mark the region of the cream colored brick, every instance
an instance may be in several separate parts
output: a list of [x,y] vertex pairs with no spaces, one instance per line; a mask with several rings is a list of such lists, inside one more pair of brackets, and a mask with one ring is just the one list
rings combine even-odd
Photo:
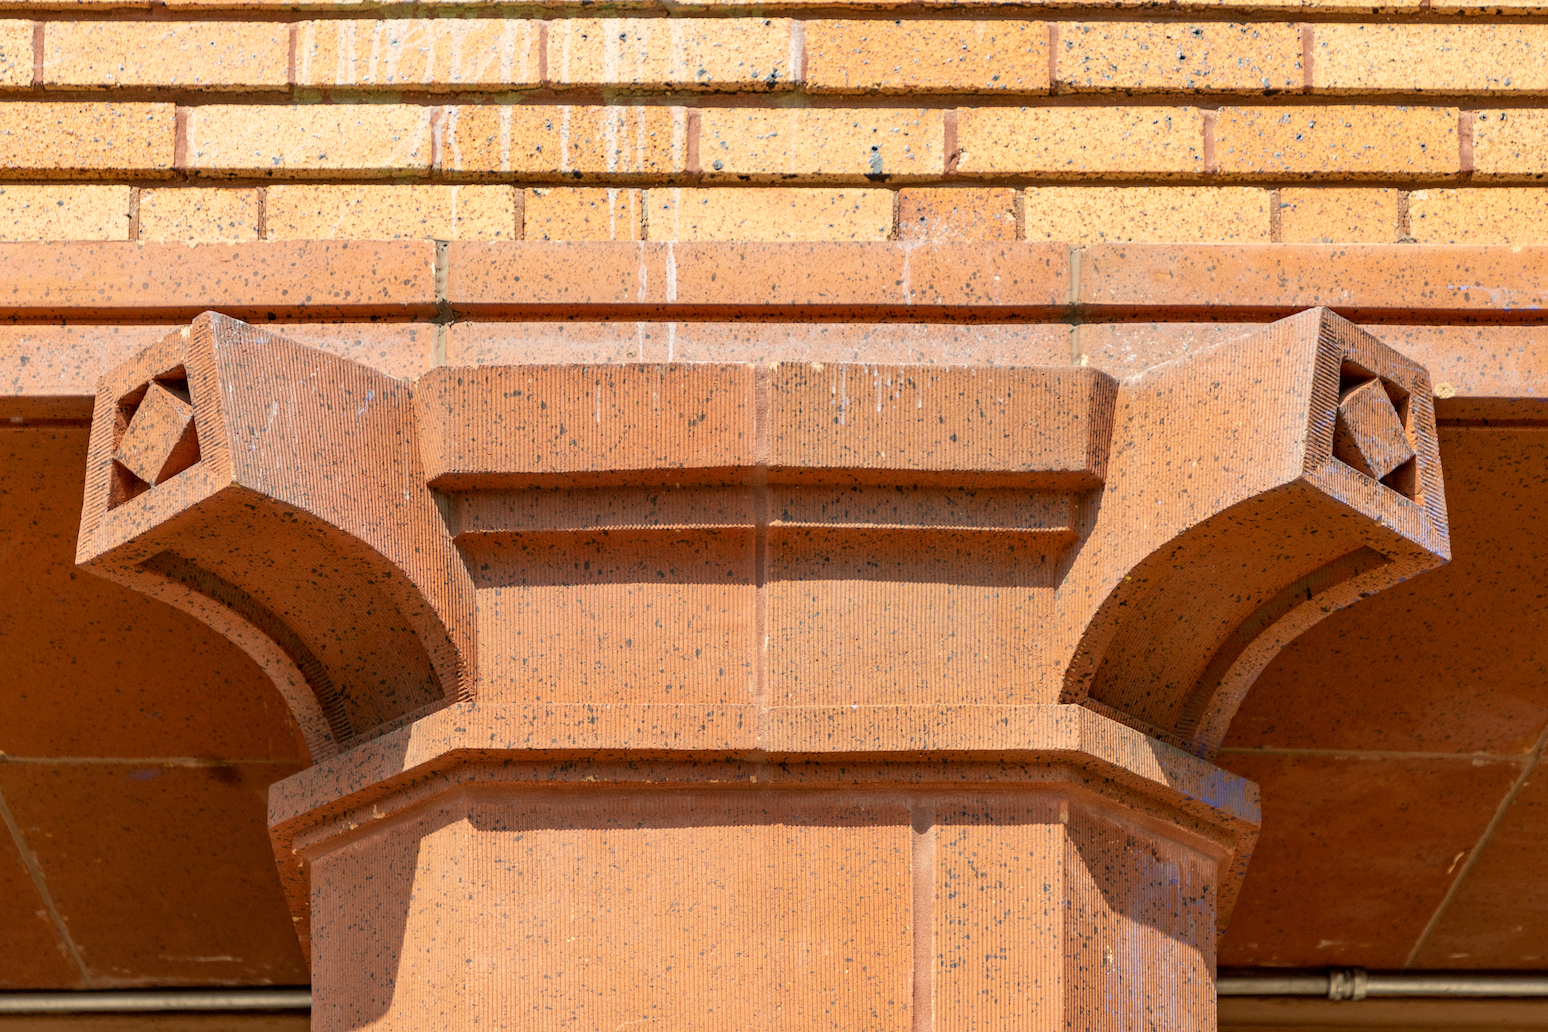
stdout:
[[911,109],[718,109],[702,110],[699,158],[705,175],[800,175],[858,177],[871,175],[896,176],[931,176],[943,173],[944,124],[942,111]]
[[1532,109],[1478,110],[1474,122],[1474,170],[1481,175],[1508,175],[1540,177],[1548,170],[1548,110]]
[[0,122],[0,168],[19,175],[102,174],[137,177],[170,173],[173,164],[175,140],[175,105],[164,103],[119,103],[13,102],[5,104]]
[[531,240],[581,241],[586,240],[638,240],[642,238],[643,199],[641,190],[626,188],[551,187],[526,190],[524,238]]
[[1401,176],[1452,173],[1458,171],[1457,109],[1432,107],[1299,105],[1292,107],[1223,108],[1217,116],[1215,153],[1220,173],[1312,176],[1338,174],[1359,174]]
[[1409,233],[1421,244],[1517,245],[1548,243],[1548,187],[1482,189],[1434,189],[1414,191],[1409,196]]
[[1024,234],[1028,241],[1057,240],[1080,246],[1109,242],[1248,243],[1269,241],[1270,194],[1268,190],[1242,187],[1034,187],[1024,190]]
[[720,89],[763,89],[790,88],[798,55],[794,48],[790,19],[748,18],[726,19],[616,18],[608,19],[559,19],[550,23],[547,65],[552,82],[562,85],[604,85],[649,88]]
[[296,66],[298,83],[316,86],[389,86],[401,88],[419,86],[486,87],[537,85],[540,71],[540,23],[530,19],[442,19],[313,20],[298,27]]
[[191,89],[284,88],[288,81],[289,30],[285,24],[274,22],[165,22],[59,21],[47,23],[44,40],[44,82],[51,86],[114,87],[139,86],[181,87]]
[[806,22],[806,84],[813,92],[907,92],[911,91],[976,92],[1012,91],[1036,93],[1048,90],[1047,25],[1037,21],[965,21],[841,19]]
[[432,108],[409,105],[375,104],[275,106],[216,105],[190,108],[186,123],[188,168],[213,173],[277,176],[323,171],[369,175],[430,170]]
[[33,74],[33,22],[21,20],[0,20],[0,88],[26,88],[31,85]]
[[770,241],[877,241],[889,238],[893,219],[892,191],[874,189],[728,188],[669,188],[648,190],[648,235],[651,240]]
[[578,106],[494,105],[452,108],[446,123],[443,162],[452,171],[491,172],[663,175],[683,171],[687,152],[686,109],[655,106],[582,107]]
[[0,187],[0,241],[128,240],[131,187],[121,185],[82,186],[9,185]]
[[268,239],[396,239],[489,240],[512,239],[515,234],[514,189],[508,186],[430,185],[293,185],[268,187],[266,222]]
[[1203,171],[1203,120],[1199,110],[1191,107],[1083,107],[1025,108],[967,108],[959,111],[959,173],[1023,173],[1109,175],[1198,173]]
[[1392,243],[1398,240],[1398,190],[1382,188],[1286,188],[1280,191],[1280,240],[1287,243]]
[[1299,89],[1303,82],[1300,29],[1295,25],[1266,23],[1089,22],[1059,24],[1057,48],[1058,76],[1061,85],[1078,90],[1250,91]]
[[1548,91],[1548,25],[1445,25],[1325,23],[1314,26],[1313,84],[1320,92],[1369,93],[1386,91],[1417,92]]
[[179,241],[192,243],[209,242],[242,242],[258,240],[259,191],[254,189],[185,188],[145,190],[141,196],[139,210],[140,227],[139,239],[147,242]]
[[898,221],[900,239],[936,242],[1010,240],[1016,239],[1015,209],[1019,203],[1015,190],[1006,188],[972,188],[951,187],[901,190]]

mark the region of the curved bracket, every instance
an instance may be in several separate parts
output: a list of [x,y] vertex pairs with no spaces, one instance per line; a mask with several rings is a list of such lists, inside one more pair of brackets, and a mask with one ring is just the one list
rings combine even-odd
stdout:
[[267,671],[291,706],[315,760],[471,693],[474,671],[473,588],[423,475],[408,383],[218,314],[207,313],[103,377],[96,400],[77,562],[85,568],[181,608],[234,641]]
[[1429,379],[1426,370],[1327,309],[1314,309],[1271,325],[1255,336],[1154,368],[1120,385],[1106,488],[1096,499],[1091,533],[1057,596],[1079,638],[1070,650],[1061,701],[1078,702],[1204,757],[1214,754],[1250,684],[1283,646],[1331,612],[1450,559],[1449,542]]

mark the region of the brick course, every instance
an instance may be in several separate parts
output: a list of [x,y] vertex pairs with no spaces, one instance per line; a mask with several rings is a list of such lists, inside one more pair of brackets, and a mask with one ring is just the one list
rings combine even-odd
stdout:
[[514,195],[510,186],[436,185],[368,185],[364,186],[294,185],[267,188],[267,239],[472,239],[495,240],[515,237]]
[[131,187],[121,185],[9,185],[0,187],[0,241],[128,240]]
[[929,176],[943,173],[944,115],[940,110],[850,109],[747,110],[748,109],[704,109],[701,114],[700,161],[704,174],[783,176],[791,174],[850,179],[872,176]]
[[[0,19],[0,89],[33,89],[35,41],[43,90],[135,91],[124,97],[6,101],[0,125],[0,173],[11,178],[154,180],[182,170],[201,178],[305,178],[316,182],[279,198],[314,198],[293,224],[272,221],[273,234],[515,236],[522,197],[533,239],[638,239],[670,214],[679,239],[799,239],[1007,240],[1024,231],[1038,240],[1259,240],[1262,193],[1225,186],[1230,180],[1318,179],[1326,187],[1282,190],[1275,223],[1282,241],[1381,242],[1399,238],[1399,188],[1471,171],[1481,179],[1533,181],[1548,164],[1548,111],[1471,106],[1456,94],[1548,91],[1548,25],[1314,21],[1271,21],[948,19],[722,17],[718,18],[505,18],[482,6],[456,18],[309,17],[294,23],[243,18],[261,0],[245,0],[220,20],[199,20],[215,0],[170,0],[180,20]],[[143,239],[246,240],[258,231],[258,193],[243,191],[153,190],[139,200]],[[1534,195],[1423,192],[1425,239],[1536,238],[1529,213],[1519,230],[1490,224],[1485,211],[1534,211]],[[526,181],[485,212],[427,199],[460,197],[453,184],[405,183],[399,203],[376,204],[358,179],[468,177],[476,186],[512,174]],[[1212,113],[1162,97],[1196,92],[1269,93],[1266,103],[1230,104]],[[972,94],[1047,92],[1052,72],[1059,92],[1086,96],[1013,106],[972,104]],[[820,98],[818,94],[937,94],[930,108]],[[1361,103],[1358,97],[1389,92],[1444,92],[1446,105]],[[48,231],[97,238],[103,230],[92,215],[70,216]],[[680,90],[739,93],[675,107],[649,94]],[[774,96],[800,82],[813,95],[810,103]],[[229,97],[240,90],[269,92],[263,105]],[[273,92],[295,89],[293,104],[272,104]],[[1000,181],[970,188],[950,176]],[[519,90],[547,86],[530,100]]]
[[1019,173],[1078,174],[1094,176],[1193,173],[1203,172],[1203,118],[1199,109],[1188,107],[1081,107],[1027,108],[965,108],[960,111],[957,140],[962,153],[956,170],[965,174],[1010,174]]
[[754,241],[885,240],[891,235],[893,216],[893,192],[879,189],[743,188],[701,189],[668,188],[647,190],[648,234],[651,240],[750,240]]
[[190,109],[187,119],[187,168],[205,173],[271,177],[324,172],[381,176],[397,172],[428,172],[431,165],[431,108],[408,105],[347,104],[343,105],[268,106],[214,105]]
[[1058,25],[1057,59],[1059,84],[1074,90],[1225,91],[1255,92],[1301,88],[1303,77],[1300,31],[1296,25],[1267,23],[1074,22]]
[[452,172],[502,172],[598,175],[665,175],[684,170],[687,153],[687,117],[683,109],[654,106],[617,106],[613,107],[495,105],[453,108],[446,118],[443,166]]
[[140,225],[139,239],[148,242],[247,242],[257,240],[260,202],[259,191],[254,189],[195,188],[191,189],[150,189],[142,192],[139,209]]
[[21,175],[158,176],[172,173],[175,138],[175,110],[171,103],[26,102],[7,103],[0,124],[0,168]]
[[1047,25],[1037,21],[946,21],[816,20],[806,23],[806,84],[813,92],[1011,92],[1040,93],[1048,90]]
[[408,88],[436,85],[464,87],[538,84],[541,64],[539,49],[540,23],[526,19],[442,19],[333,20],[305,22],[298,27],[296,62],[297,83],[316,86],[388,86]]
[[106,87],[150,86],[201,89],[269,89],[286,87],[288,80],[289,27],[282,23],[69,21],[48,23],[45,27],[43,65],[45,86]]
[[1108,242],[1268,242],[1270,229],[1269,190],[1243,187],[1071,187],[1031,187],[1024,191],[1024,222],[1027,241],[1062,241],[1080,246]]
[[1215,153],[1220,173],[1326,177],[1340,174],[1385,176],[1453,174],[1460,169],[1457,133],[1458,110],[1454,108],[1363,105],[1336,107],[1310,105],[1290,107],[1227,107],[1220,110],[1216,124]]
[[671,19],[618,18],[612,19],[561,19],[550,25],[547,55],[548,76],[556,85],[604,85],[660,88],[776,90],[791,87],[797,55],[793,49],[790,19]]

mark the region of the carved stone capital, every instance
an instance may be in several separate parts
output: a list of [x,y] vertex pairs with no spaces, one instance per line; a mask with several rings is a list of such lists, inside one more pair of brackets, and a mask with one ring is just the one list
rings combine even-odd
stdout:
[[[1446,520],[1426,372],[1327,310],[1311,310],[1236,343],[1162,365],[1121,384],[1094,370],[779,365],[541,366],[436,369],[412,385],[220,316],[206,315],[104,378],[98,398],[79,560],[91,569],[179,605],[232,636],[271,673],[321,757],[456,699],[532,707],[536,748],[688,748],[790,754],[1002,748],[1006,708],[1075,701],[1200,755],[1212,754],[1251,681],[1281,646],[1325,614],[1447,558]],[[607,705],[614,731],[574,732],[579,713]]]
[[[1113,880],[1069,889],[1143,940],[1145,915],[1117,901],[1135,885],[1166,881],[1145,850],[1182,850],[1199,871],[1197,925],[1169,945],[1182,969],[1207,979],[1213,955],[1196,930],[1225,923],[1257,831],[1256,788],[1208,764],[1251,682],[1283,645],[1331,611],[1447,560],[1449,544],[1427,373],[1343,319],[1318,308],[1122,382],[1089,369],[784,364],[560,365],[437,368],[410,384],[221,316],[205,315],[104,378],[97,396],[79,558],[83,566],[187,610],[239,643],[273,678],[306,733],[318,766],[274,788],[270,826],[302,936],[309,935],[311,869],[324,862],[333,891],[351,892],[353,842],[406,850],[441,827],[411,815],[432,809],[475,838],[530,801],[606,789],[606,806],[650,810],[670,790],[709,792],[703,813],[734,823],[747,797],[804,821],[815,795],[886,800],[887,821],[996,821],[1002,795],[1068,837],[1067,813],[1119,814]],[[584,817],[567,801],[541,819],[564,851],[588,841]],[[329,902],[334,972],[352,965],[338,897]],[[475,787],[505,801],[492,810],[460,800]],[[344,1028],[381,1003],[335,1010]]]
[[316,761],[458,698],[471,698],[475,673],[472,585],[424,479],[409,384],[218,314],[205,314],[103,377],[97,391],[78,556],[81,566],[188,611],[238,644],[268,673],[292,709]]
[[1090,532],[1056,594],[1063,627],[1079,637],[1063,672],[1062,700],[1083,704],[1202,756],[1213,756],[1250,685],[1281,648],[1328,614],[1451,558],[1429,378],[1424,369],[1327,309],[1314,309],[1273,324],[1251,338],[1160,365],[1120,385],[1104,490],[1090,498]]

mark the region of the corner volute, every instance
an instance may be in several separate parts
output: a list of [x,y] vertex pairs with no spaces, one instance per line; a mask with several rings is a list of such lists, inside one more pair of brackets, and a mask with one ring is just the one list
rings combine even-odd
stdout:
[[84,568],[188,611],[243,648],[273,678],[301,726],[315,761],[470,693],[473,676],[473,588],[423,476],[409,383],[220,315],[207,313],[102,377],[95,406],[77,562]]
[[1326,309],[1314,309],[1271,325],[1257,335],[1156,367],[1120,385],[1106,485],[1092,500],[1091,533],[1059,591],[1058,608],[1075,632],[1061,700],[1083,704],[1204,757],[1214,754],[1249,686],[1281,648],[1329,613],[1449,560],[1449,541],[1429,379],[1425,369]]

